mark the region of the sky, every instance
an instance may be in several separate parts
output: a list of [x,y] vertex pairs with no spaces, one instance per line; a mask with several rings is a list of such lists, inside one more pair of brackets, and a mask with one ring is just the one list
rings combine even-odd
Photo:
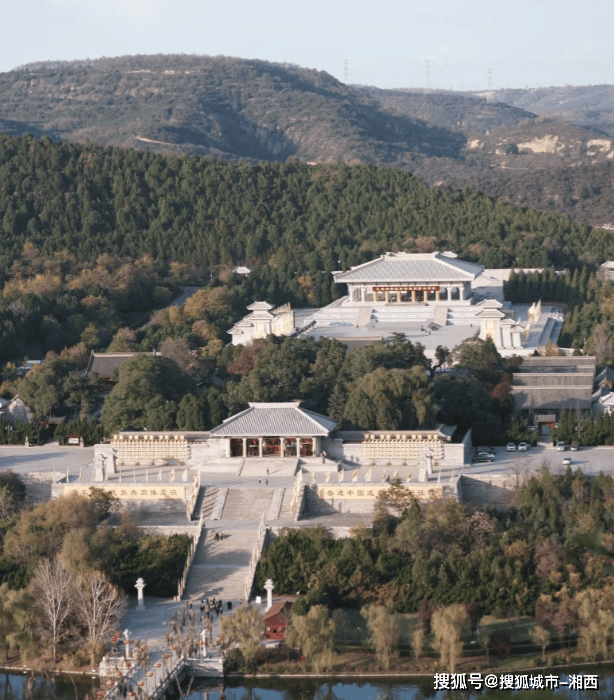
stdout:
[[139,54],[176,53],[231,56],[294,64],[325,71],[345,82],[389,88],[410,87],[438,89],[475,90],[614,83],[614,59],[610,36],[614,22],[614,0],[405,0],[401,2],[317,0],[305,2],[236,0],[232,2],[201,0],[4,0],[2,41],[0,45],[0,72],[28,63],[51,60],[68,60]]

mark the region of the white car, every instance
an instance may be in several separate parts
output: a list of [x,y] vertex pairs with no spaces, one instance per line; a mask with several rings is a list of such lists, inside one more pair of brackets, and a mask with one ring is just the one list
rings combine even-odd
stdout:
[[520,442],[518,446],[518,451],[527,451],[529,447],[529,444],[525,442]]
[[559,451],[565,451],[566,449],[565,442],[563,441],[558,441],[556,445],[556,450]]
[[566,466],[571,466],[572,462],[572,461],[571,457],[565,457],[563,460],[563,465]]
[[506,448],[508,452],[511,452],[516,451],[516,447],[515,443],[511,442],[507,444]]

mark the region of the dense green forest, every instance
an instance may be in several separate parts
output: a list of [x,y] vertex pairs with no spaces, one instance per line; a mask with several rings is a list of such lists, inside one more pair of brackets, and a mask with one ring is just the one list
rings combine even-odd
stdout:
[[[256,573],[256,584],[261,590],[266,579],[274,579],[278,594],[305,590],[307,606],[323,602],[336,606],[358,607],[370,601],[392,607],[401,612],[416,612],[425,600],[437,607],[459,602],[476,604],[482,613],[503,617],[511,612],[530,616],[547,606],[550,615],[570,613],[569,598],[585,588],[601,588],[612,579],[608,571],[609,558],[591,553],[578,543],[577,536],[588,534],[601,523],[605,527],[604,546],[611,547],[614,537],[611,503],[614,492],[612,477],[602,475],[591,479],[568,468],[564,474],[554,476],[545,469],[518,489],[513,507],[504,511],[476,509],[450,500],[419,504],[400,487],[393,486],[377,506],[373,532],[358,527],[350,538],[335,539],[323,528],[286,529],[264,552]],[[576,628],[571,618],[565,632]]]
[[397,170],[365,166],[285,164],[237,165],[191,157],[175,158],[118,149],[58,144],[46,139],[0,137],[0,253],[6,282],[13,262],[23,255],[26,241],[47,256],[60,254],[90,262],[102,255],[140,257],[147,253],[156,261],[175,261],[207,268],[246,262],[267,273],[273,293],[276,285],[299,300],[308,301],[308,290],[323,284],[312,277],[363,262],[386,250],[401,249],[416,253],[451,248],[463,258],[492,267],[578,266],[589,255],[598,261],[614,257],[614,238],[611,233],[572,222],[567,216],[513,206],[469,188],[458,192],[428,188],[421,179]]

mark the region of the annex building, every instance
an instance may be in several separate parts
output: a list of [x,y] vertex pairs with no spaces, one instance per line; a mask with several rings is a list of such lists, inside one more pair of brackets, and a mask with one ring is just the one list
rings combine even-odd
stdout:
[[491,338],[503,355],[530,355],[539,347],[558,340],[563,320],[562,314],[554,307],[543,307],[537,299],[533,305],[513,305],[503,299],[503,286],[494,287],[483,266],[459,260],[454,253],[446,252],[416,254],[389,252],[372,261],[332,274],[336,283],[346,286],[347,294],[324,308],[292,310],[288,304],[276,309],[266,302],[256,302],[247,308],[252,312],[230,329],[233,344],[245,344],[269,334],[336,338],[352,347],[388,337],[399,331],[414,342],[422,342],[428,355],[433,356],[437,346],[454,347],[469,337]]

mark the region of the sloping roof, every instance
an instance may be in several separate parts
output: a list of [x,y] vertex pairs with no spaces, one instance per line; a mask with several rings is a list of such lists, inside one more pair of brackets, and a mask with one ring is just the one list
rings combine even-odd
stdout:
[[95,373],[102,379],[113,379],[114,371],[126,361],[137,355],[146,355],[155,356],[159,354],[155,351],[151,352],[115,353],[98,353],[92,352],[90,358],[88,366],[85,372],[85,376]]
[[388,253],[377,259],[352,268],[346,272],[337,272],[333,273],[335,281],[339,283],[348,282],[439,282],[472,281],[483,272],[484,267],[448,257],[438,252],[426,254]]
[[[292,603],[288,601],[279,601],[281,602],[274,603],[264,615],[262,620],[265,621],[283,612],[285,607],[288,606],[292,607]],[[290,610],[287,611],[289,614]]]
[[227,419],[220,425],[211,430],[211,437],[242,437],[246,436],[277,437],[285,436],[292,437],[300,437],[327,436],[336,427],[337,422],[325,416],[300,408],[300,402],[288,402],[286,403],[251,403],[248,409]]

